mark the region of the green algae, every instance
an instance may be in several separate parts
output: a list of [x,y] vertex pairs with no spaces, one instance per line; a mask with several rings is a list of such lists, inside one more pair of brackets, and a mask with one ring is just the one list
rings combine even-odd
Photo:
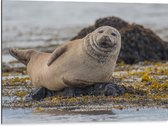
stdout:
[[143,83],[144,80],[145,82],[149,82],[153,79],[146,73],[141,77]]
[[29,92],[23,91],[16,91],[15,94],[15,96],[23,98],[25,96],[27,96],[25,95]]
[[26,83],[31,80],[29,79],[31,78],[27,77],[21,78],[17,77],[13,78],[7,78],[3,80],[2,81],[2,85],[5,86],[16,86],[19,85],[17,86],[22,85],[28,84]]

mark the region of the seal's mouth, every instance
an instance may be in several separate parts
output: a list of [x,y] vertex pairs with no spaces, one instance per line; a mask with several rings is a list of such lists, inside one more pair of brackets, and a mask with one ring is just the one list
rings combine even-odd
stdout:
[[108,48],[112,48],[117,45],[115,44],[117,43],[113,42],[115,40],[111,40],[109,36],[105,36],[101,37],[101,38],[97,40],[97,42],[101,48],[105,48],[106,49]]
[[102,42],[100,46],[103,48],[107,49],[108,48],[115,48],[116,47],[116,43],[114,43],[110,45],[106,42]]

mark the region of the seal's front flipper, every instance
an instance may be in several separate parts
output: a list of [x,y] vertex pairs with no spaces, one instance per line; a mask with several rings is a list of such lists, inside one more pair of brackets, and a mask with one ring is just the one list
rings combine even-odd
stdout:
[[39,101],[47,97],[52,96],[54,95],[55,91],[52,91],[47,89],[43,87],[39,87],[41,88],[38,88],[34,90],[30,93],[27,95],[26,95],[24,99],[26,100],[24,101],[29,101],[34,100]]
[[33,91],[32,94],[32,99],[35,100],[39,101],[40,100],[45,98],[46,97],[46,93],[47,89],[43,87],[42,87],[40,88],[39,88]]
[[60,56],[66,51],[67,47],[66,45],[63,45],[55,49],[53,53],[51,55],[48,61],[47,65],[50,66],[53,62],[55,60]]
[[27,102],[33,100],[37,100],[38,101],[45,98],[46,96],[46,88],[42,87],[35,89],[27,95],[25,96],[24,100]]
[[27,50],[23,50],[12,48],[13,49],[9,49],[9,53],[14,57],[24,64],[27,65],[32,55],[35,51],[31,49]]

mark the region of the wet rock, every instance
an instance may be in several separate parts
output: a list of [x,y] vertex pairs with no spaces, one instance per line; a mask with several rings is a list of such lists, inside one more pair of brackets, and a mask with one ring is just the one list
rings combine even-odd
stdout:
[[130,24],[127,22],[117,17],[108,17],[104,18],[97,19],[94,25],[87,27],[83,29],[74,37],[71,40],[79,39],[84,37],[89,33],[101,26],[105,26],[106,25],[114,27],[120,31],[122,39],[122,44],[120,54],[118,60],[118,62],[123,61],[126,63],[131,64],[136,63],[142,61],[153,61],[164,60],[168,60],[168,42],[165,42],[151,30],[143,27],[142,25],[134,24]]
[[47,89],[43,87],[41,88],[39,88],[35,90],[29,94],[24,98],[26,100],[24,101],[36,100],[38,101],[44,99],[45,97],[54,96],[68,96],[73,97],[89,95],[100,96],[100,95],[109,96],[118,96],[123,94],[127,92],[126,88],[124,86],[111,83],[106,83],[108,84],[96,84],[91,86],[83,87],[85,88],[72,87],[68,87],[60,91],[52,91]]
[[2,63],[2,72],[9,72],[11,68],[10,67],[9,65],[3,62]]

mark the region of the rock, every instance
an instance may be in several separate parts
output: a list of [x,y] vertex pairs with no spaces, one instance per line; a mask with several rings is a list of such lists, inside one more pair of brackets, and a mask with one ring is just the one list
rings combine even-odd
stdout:
[[5,72],[9,72],[11,68],[10,67],[9,65],[3,62],[2,63],[2,72],[4,73]]
[[79,39],[84,37],[89,33],[101,26],[105,26],[106,25],[114,27],[120,31],[122,38],[122,44],[120,54],[118,60],[118,62],[124,61],[125,63],[132,64],[142,61],[153,61],[164,60],[168,60],[168,42],[165,42],[151,30],[143,27],[143,26],[136,24],[130,24],[127,22],[117,17],[108,17],[104,18],[97,19],[94,25],[87,27],[83,29],[74,37],[71,40]]
[[45,97],[54,96],[64,96],[75,97],[89,95],[100,96],[98,95],[113,96],[118,96],[123,94],[127,92],[126,88],[123,86],[111,83],[106,83],[108,84],[97,84],[89,86],[83,88],[73,87],[68,87],[60,91],[52,91],[42,87],[43,88],[40,88],[36,89],[29,94],[24,98],[26,100],[24,101],[36,100],[38,101],[44,99]]

